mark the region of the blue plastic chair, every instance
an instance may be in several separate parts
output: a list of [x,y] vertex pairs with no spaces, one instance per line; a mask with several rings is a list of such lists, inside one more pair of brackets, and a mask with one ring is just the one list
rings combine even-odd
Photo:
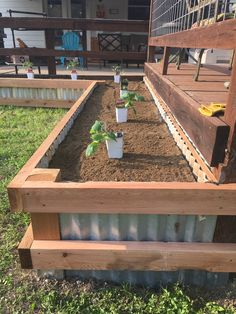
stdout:
[[[80,43],[80,38],[76,33],[72,32],[66,32],[62,37],[62,48],[64,48],[66,50],[75,50],[82,51],[83,49]],[[61,57],[60,59],[62,64],[64,64],[65,61],[65,57]],[[83,67],[83,58],[81,57],[79,57],[81,67],[82,65]]]

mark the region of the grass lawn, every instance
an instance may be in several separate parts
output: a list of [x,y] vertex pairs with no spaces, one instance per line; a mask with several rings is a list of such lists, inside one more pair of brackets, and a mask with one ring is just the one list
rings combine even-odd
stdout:
[[98,314],[121,313],[141,313],[186,314],[190,313],[207,314],[225,313],[229,314],[236,313],[236,284],[232,283],[227,286],[210,291],[194,288],[184,288],[177,285],[157,291],[125,286],[117,287],[105,283],[73,281],[60,281],[44,279],[38,279],[35,271],[24,271],[20,269],[16,248],[29,222],[28,214],[18,213],[10,213],[6,190],[7,185],[36,149],[57,122],[63,115],[66,110],[52,109],[15,108],[7,106],[0,108],[0,254],[0,314],[11,313],[80,313],[87,314],[94,313]]

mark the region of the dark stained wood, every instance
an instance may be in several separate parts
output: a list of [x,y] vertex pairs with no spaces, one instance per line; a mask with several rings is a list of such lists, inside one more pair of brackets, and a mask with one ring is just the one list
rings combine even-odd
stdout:
[[224,120],[230,127],[230,131],[229,138],[227,146],[227,152],[224,164],[219,167],[216,170],[218,177],[220,177],[222,182],[236,182],[236,160],[235,156],[236,146],[236,62],[234,61],[231,78],[230,83],[229,93],[227,101],[226,112],[225,110]]
[[[46,48],[49,49],[54,49],[55,38],[55,34],[54,30],[45,29],[45,34]],[[47,58],[48,66],[48,74],[51,75],[56,75],[56,66],[55,57],[50,56]]]
[[33,237],[32,228],[31,224],[30,224],[25,234],[18,247],[18,250],[21,266],[22,269],[32,269],[32,262],[30,249],[33,242]]
[[168,70],[168,68],[170,53],[171,52],[170,47],[165,47],[164,50],[164,52],[162,64],[162,75],[166,75]]
[[0,28],[11,28],[16,29],[20,28],[29,29],[36,29],[40,30],[49,29],[53,29],[72,30],[72,29],[84,31],[88,30],[95,31],[123,32],[144,32],[148,33],[148,21],[132,20],[134,21],[128,20],[100,19],[90,19],[82,18],[78,19],[72,18],[52,18],[54,17],[47,18],[13,17],[15,18],[5,17],[0,17]]
[[71,57],[81,57],[98,59],[107,60],[118,60],[122,59],[139,60],[146,60],[146,53],[140,52],[117,52],[101,51],[103,52],[97,51],[80,51],[62,50],[58,50],[42,48],[0,48],[0,55],[6,56],[11,55],[18,55],[41,56],[49,56],[58,57],[62,56]]
[[232,49],[236,47],[236,19],[227,20],[210,25],[204,27],[200,27],[176,33],[155,37],[151,37],[149,40],[149,46],[159,46],[163,47],[168,46],[168,47],[191,48],[209,48],[228,49]]
[[[161,65],[157,64],[145,64],[145,73],[155,87],[157,91],[169,107],[176,118],[190,137],[194,144],[200,151],[209,164],[209,165],[213,167],[224,161],[225,154],[225,150],[227,143],[229,128],[222,120],[216,117],[206,117],[201,115],[198,111],[200,104],[197,100],[190,96],[184,91],[180,89],[178,85],[183,83],[181,79],[186,82],[191,82],[188,88],[189,89],[200,82],[195,82],[191,80],[191,77],[194,72],[194,66],[186,65],[182,65],[181,70],[176,70],[173,64],[169,66],[171,74],[164,77],[160,74],[162,70]],[[208,91],[207,82],[203,87],[207,93]],[[211,75],[211,80],[214,82],[216,76]],[[211,102],[208,96],[208,103]],[[196,91],[197,96],[200,91]],[[214,96],[215,92],[211,94]],[[210,70],[209,73],[213,73]],[[192,72],[190,71],[192,67]]]

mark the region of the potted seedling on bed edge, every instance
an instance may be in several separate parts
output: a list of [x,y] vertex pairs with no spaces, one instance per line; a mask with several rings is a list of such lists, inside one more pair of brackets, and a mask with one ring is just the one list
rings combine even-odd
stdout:
[[97,150],[101,143],[105,142],[106,144],[109,159],[110,158],[117,158],[119,159],[123,157],[123,133],[116,133],[107,131],[103,122],[101,121],[95,121],[94,125],[91,127],[90,131],[90,135],[92,142],[88,145],[85,153],[86,157],[89,157],[94,154]]
[[120,96],[121,98],[126,95],[127,95],[128,91],[128,85],[129,83],[127,78],[121,78],[120,89]]
[[70,60],[68,64],[67,65],[67,69],[71,70],[71,79],[73,80],[77,80],[77,73],[76,69],[78,68],[79,64],[79,62],[75,60]]
[[136,115],[136,111],[134,105],[134,101],[144,101],[144,97],[137,94],[133,92],[128,92],[127,95],[121,97],[121,99],[117,101],[116,108],[116,121],[119,123],[127,122],[128,116],[128,109],[131,108],[134,112]]
[[26,61],[22,63],[22,67],[25,69],[26,69],[27,72],[26,72],[28,80],[29,79],[34,79],[33,64],[33,63],[29,61]]
[[114,82],[119,84],[120,82],[120,80],[122,69],[120,65],[115,65],[117,66],[113,66],[112,69],[115,73],[114,76]]

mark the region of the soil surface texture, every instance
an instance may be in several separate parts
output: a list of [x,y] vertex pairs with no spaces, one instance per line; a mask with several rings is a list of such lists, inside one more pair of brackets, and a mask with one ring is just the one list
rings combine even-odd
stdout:
[[[109,81],[105,84],[98,86],[87,102],[82,113],[78,117],[68,134],[57,150],[50,164],[50,168],[57,168],[61,169],[63,181],[137,181],[148,182],[153,181],[160,182],[183,181],[187,182],[196,181],[187,162],[176,144],[165,123],[163,122],[155,104],[148,90],[143,82],[129,82],[129,90],[134,91],[138,94],[144,96],[145,101],[139,102],[135,102],[136,114],[130,108],[128,114],[128,123],[116,123],[115,112],[115,105],[116,101],[119,97],[119,85]],[[100,120],[105,122],[108,130],[118,132],[124,132],[124,155],[122,159],[108,159],[105,143],[102,143],[96,154],[88,158],[85,157],[85,151],[87,146],[90,142],[90,136],[89,131],[95,120]]]

